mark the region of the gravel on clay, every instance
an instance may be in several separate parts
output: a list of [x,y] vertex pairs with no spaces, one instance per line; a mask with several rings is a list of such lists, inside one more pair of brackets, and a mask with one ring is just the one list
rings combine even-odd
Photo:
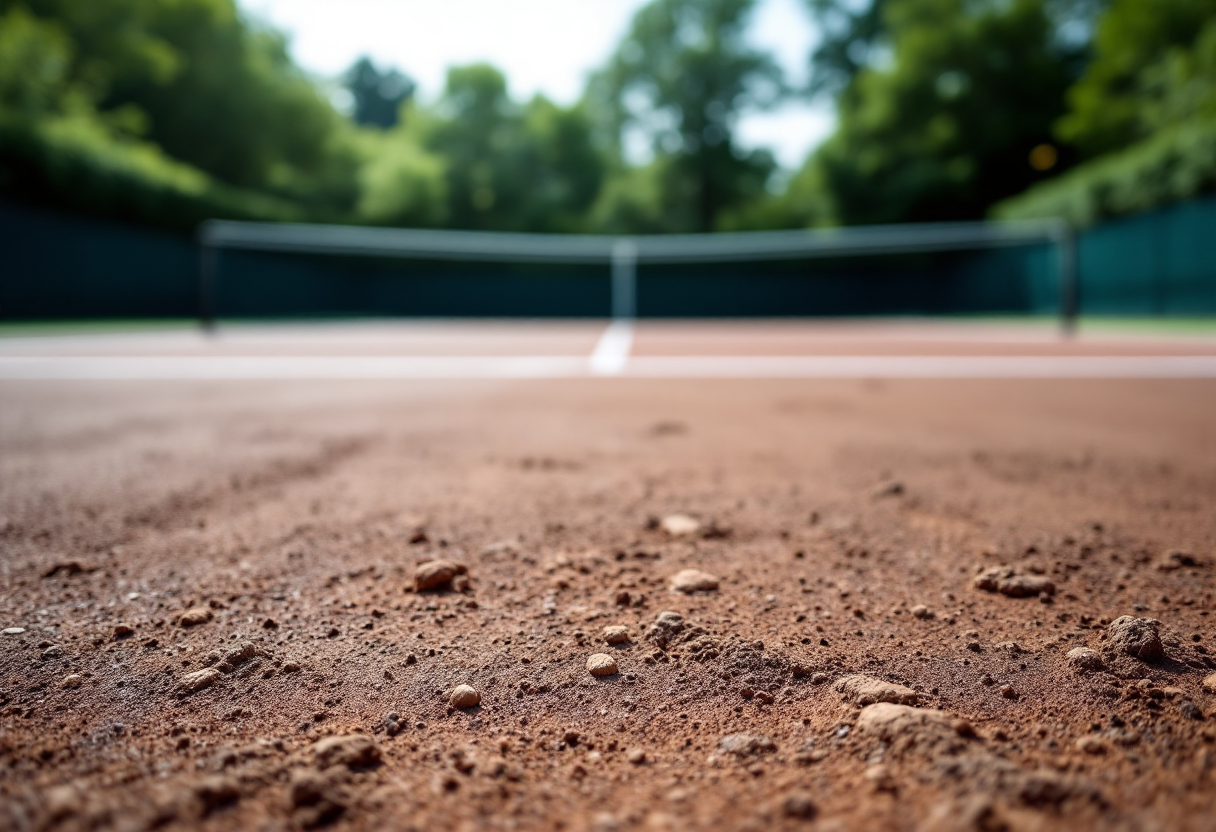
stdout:
[[0,830],[458,829],[1216,830],[1216,384],[1209,381],[594,381],[253,383],[0,383]]

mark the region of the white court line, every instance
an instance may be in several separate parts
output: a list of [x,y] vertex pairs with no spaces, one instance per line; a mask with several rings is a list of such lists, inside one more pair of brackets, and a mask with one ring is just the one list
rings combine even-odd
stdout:
[[369,356],[80,356],[0,357],[0,380],[174,380],[477,379],[580,378],[609,374],[638,378],[925,378],[1015,378],[1038,379],[1103,378],[1216,378],[1216,355],[1164,356],[674,356],[621,357],[620,341],[601,363],[578,356],[459,356],[455,357]]
[[623,374],[628,376],[656,378],[1044,378],[1216,378],[1216,355],[1178,356],[834,356],[653,356],[632,358]]
[[461,356],[447,357],[385,356],[129,356],[54,357],[0,357],[0,379],[87,380],[164,380],[427,379],[569,378],[587,376],[587,360],[580,356]]
[[601,336],[589,360],[590,371],[594,375],[618,375],[625,369],[628,362],[633,340],[633,323],[624,319],[611,322]]

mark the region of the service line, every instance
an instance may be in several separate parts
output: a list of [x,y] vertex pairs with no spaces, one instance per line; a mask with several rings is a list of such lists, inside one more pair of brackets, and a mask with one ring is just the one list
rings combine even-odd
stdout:
[[605,333],[591,358],[573,356],[0,356],[0,380],[171,380],[474,379],[583,378],[601,376],[674,379],[687,378],[891,378],[958,379],[1011,378],[1041,379],[1122,378],[1216,378],[1216,356],[766,356],[628,356],[630,331],[618,330]]

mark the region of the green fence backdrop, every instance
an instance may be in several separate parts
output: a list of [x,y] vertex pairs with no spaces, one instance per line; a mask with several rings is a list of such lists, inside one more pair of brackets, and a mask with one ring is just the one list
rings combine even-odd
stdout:
[[[1051,246],[1038,245],[975,252],[750,263],[644,266],[638,273],[638,314],[644,317],[739,317],[910,314],[1051,314],[1059,308],[1057,255]],[[220,318],[255,318],[436,316],[455,317],[606,317],[610,311],[608,267],[406,261],[225,251],[221,255],[215,310]],[[0,320],[192,317],[197,311],[197,251],[193,240],[171,234],[0,202]],[[1079,234],[1077,248],[1081,313],[1101,315],[1216,315],[1216,195],[1091,227]]]

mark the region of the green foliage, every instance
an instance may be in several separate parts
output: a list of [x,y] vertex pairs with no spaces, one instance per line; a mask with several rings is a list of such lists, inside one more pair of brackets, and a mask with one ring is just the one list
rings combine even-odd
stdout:
[[398,130],[384,133],[366,133],[359,137],[364,160],[360,173],[361,194],[357,209],[358,219],[372,224],[419,227],[440,227],[447,221],[448,194],[445,165],[442,157],[427,151],[408,133]]
[[[131,136],[131,126],[141,123],[131,110],[120,108],[103,113],[95,109],[95,82],[73,77],[72,66],[78,65],[71,40],[57,23],[38,19],[19,6],[0,14],[0,193],[30,202],[100,214],[114,218],[185,229],[212,215],[260,219],[298,218],[301,214],[283,201],[221,185],[201,171],[166,156],[157,145]],[[141,47],[136,53],[157,55],[156,49]]]
[[562,108],[540,97],[522,106],[510,98],[504,76],[496,68],[479,64],[450,69],[443,97],[431,112],[415,111],[406,127],[405,138],[415,137],[419,145],[443,160],[446,198],[445,223],[456,228],[559,232],[581,230],[586,214],[599,190],[604,168],[603,156],[593,144],[590,124],[581,107]]
[[71,78],[89,90],[100,111],[123,107],[140,112],[144,136],[170,155],[234,186],[292,191],[303,177],[322,174],[333,159],[329,152],[341,119],[289,59],[282,36],[242,19],[233,0],[22,0],[36,16],[57,22],[76,45]]
[[1069,112],[1059,123],[1060,138],[1075,143],[1091,156],[1122,148],[1147,137],[1164,125],[1181,123],[1212,109],[1216,94],[1216,76],[1212,74],[1213,52],[1216,48],[1216,0],[1116,0],[1099,24],[1094,45],[1094,57],[1084,75],[1068,93]]
[[1152,137],[1125,150],[1109,154],[1077,167],[1068,173],[994,206],[992,216],[999,219],[1028,219],[1060,217],[1079,228],[1103,219],[1142,211],[1216,190],[1216,118],[1167,127]]
[[369,58],[361,57],[344,76],[344,84],[354,99],[354,110],[352,116],[356,124],[387,129],[399,124],[401,107],[412,97],[415,90],[415,83],[397,69],[379,70]]
[[887,16],[884,10],[889,0],[871,0],[860,5],[850,0],[805,0],[816,24],[819,40],[810,57],[811,75],[808,92],[812,95],[825,93],[836,94],[847,88],[857,74],[878,60],[888,42]]
[[1087,73],[1070,92],[1070,113],[1059,122],[1060,134],[1073,137],[1092,152],[1107,151],[1072,171],[995,206],[992,215],[1003,218],[1063,217],[1079,227],[1105,218],[1144,210],[1216,190],[1216,3],[1197,0],[1163,0],[1149,9],[1135,3],[1117,2],[1099,27],[1095,58]]
[[802,199],[812,213],[806,222],[850,224],[969,219],[982,217],[992,202],[1021,191],[1041,177],[1028,163],[1030,149],[1051,139],[1051,126],[1063,111],[1064,94],[1069,82],[1068,53],[1054,37],[1054,26],[1041,0],[888,0],[885,26],[891,37],[889,62],[860,70],[838,98],[839,129],[807,163],[811,169],[800,180],[824,188],[826,199]]
[[[654,0],[635,15],[628,34],[607,67],[594,78],[588,97],[599,106],[599,121],[618,160],[630,133],[644,137],[656,161],[650,174],[658,179],[664,200],[676,209],[665,225],[683,230],[713,230],[723,212],[761,194],[775,166],[769,153],[743,151],[734,144],[733,126],[743,110],[774,104],[784,93],[780,72],[770,56],[747,45],[744,30],[755,0]],[[602,221],[610,225],[623,223],[637,200],[607,196],[601,206]],[[611,214],[615,204],[625,213]]]

